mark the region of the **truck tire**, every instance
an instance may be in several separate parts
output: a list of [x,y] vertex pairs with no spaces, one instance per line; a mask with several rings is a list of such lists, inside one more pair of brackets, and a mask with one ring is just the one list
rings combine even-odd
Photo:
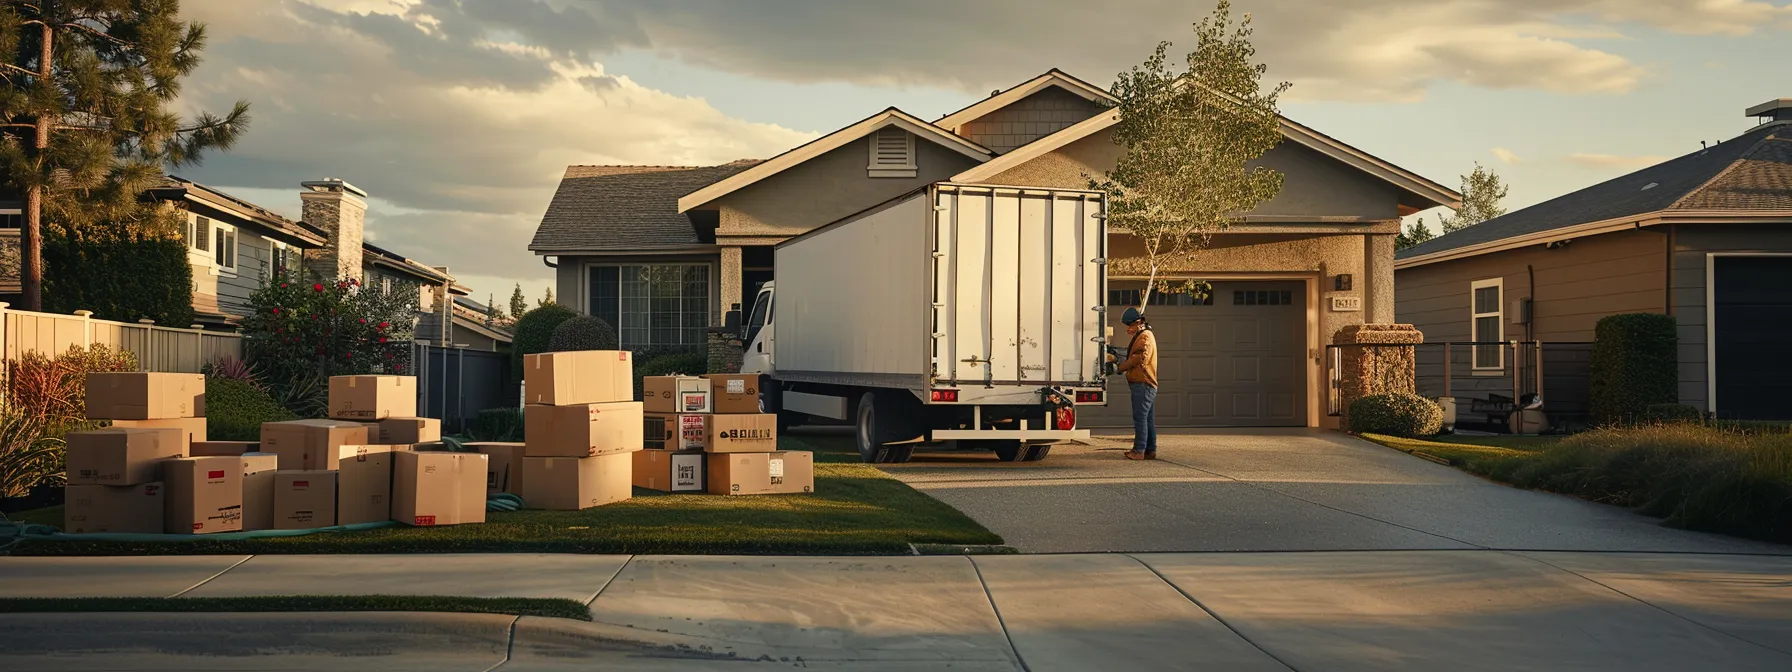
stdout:
[[1025,454],[1025,447],[1020,440],[988,440],[980,443],[993,450],[996,456],[1000,461],[1009,462],[1021,461]]
[[879,404],[878,395],[867,391],[859,400],[856,416],[855,442],[863,463],[883,463],[889,461],[892,451],[891,447],[884,445],[890,442],[900,440],[892,431],[889,404]]
[[1026,447],[1025,454],[1022,456],[1021,461],[1028,462],[1035,462],[1044,460],[1049,455],[1051,448],[1051,444],[1037,444]]

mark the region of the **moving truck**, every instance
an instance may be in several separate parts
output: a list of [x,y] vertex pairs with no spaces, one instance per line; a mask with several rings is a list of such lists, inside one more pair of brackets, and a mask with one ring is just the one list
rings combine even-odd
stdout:
[[959,446],[993,450],[1003,461],[1043,460],[1052,444],[1089,436],[1076,423],[1078,405],[1106,404],[1103,358],[1107,341],[1105,196],[1094,191],[937,183],[776,245],[774,252],[775,281],[762,285],[741,328],[746,350],[741,372],[759,374],[762,410],[779,413],[781,426],[831,420],[855,423],[857,448],[865,462],[906,462],[918,444],[957,441]]

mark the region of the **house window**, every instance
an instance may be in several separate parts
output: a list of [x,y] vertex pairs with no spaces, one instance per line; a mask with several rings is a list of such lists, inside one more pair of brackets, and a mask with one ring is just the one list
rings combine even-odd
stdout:
[[21,209],[0,209],[0,229],[21,229],[24,224],[24,216]]
[[294,274],[299,267],[301,255],[299,250],[287,244],[277,241],[269,241],[271,246],[270,255],[270,278],[277,278],[285,277]]
[[1489,345],[1475,345],[1472,351],[1472,368],[1479,370],[1495,370],[1503,368],[1503,349],[1498,343],[1504,340],[1503,331],[1502,298],[1503,280],[1499,278],[1473,281],[1471,288],[1471,304],[1472,340],[1478,343],[1493,343]]
[[1235,290],[1233,294],[1233,306],[1280,306],[1293,305],[1292,290]]
[[237,231],[234,226],[212,223],[213,260],[219,271],[230,272],[236,271],[237,263]]
[[870,139],[870,160],[868,166],[868,176],[875,178],[912,178],[916,176],[917,170],[914,154],[914,136],[902,128],[895,126],[887,126],[873,133]]
[[615,327],[623,349],[698,349],[707,343],[707,330],[710,325],[710,266],[703,264],[657,264],[653,265],[607,265],[590,267],[588,312]]
[[208,252],[212,250],[213,220],[200,216],[194,216],[187,231],[186,241],[191,250],[199,252]]
[[383,275],[379,279],[380,291],[382,295],[390,295],[392,291],[392,277]]
[[[1213,295],[1210,291],[1198,297],[1186,292],[1169,293],[1153,291],[1150,298],[1150,306],[1213,306]],[[1117,308],[1138,306],[1142,298],[1143,290],[1135,289],[1109,289],[1109,306]]]

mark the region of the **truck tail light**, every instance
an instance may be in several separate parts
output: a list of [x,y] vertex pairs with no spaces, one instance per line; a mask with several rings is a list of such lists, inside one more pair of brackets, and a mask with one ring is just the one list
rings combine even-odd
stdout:
[[932,390],[930,394],[931,401],[936,402],[957,402],[959,399],[959,390]]
[[1076,421],[1076,412],[1074,406],[1061,406],[1054,409],[1053,416],[1054,425],[1056,430],[1066,431],[1075,429]]
[[1078,391],[1075,395],[1076,402],[1082,404],[1087,404],[1091,403],[1096,404],[1103,403],[1105,394],[1101,391]]

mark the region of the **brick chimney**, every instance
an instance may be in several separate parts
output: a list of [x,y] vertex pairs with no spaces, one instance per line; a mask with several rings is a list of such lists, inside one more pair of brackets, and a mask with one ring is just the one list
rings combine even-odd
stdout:
[[367,193],[338,178],[326,178],[322,180],[302,182],[302,221],[325,231],[328,242],[324,248],[305,251],[304,256],[306,268],[325,279],[353,278],[359,280],[363,279],[362,259]]

